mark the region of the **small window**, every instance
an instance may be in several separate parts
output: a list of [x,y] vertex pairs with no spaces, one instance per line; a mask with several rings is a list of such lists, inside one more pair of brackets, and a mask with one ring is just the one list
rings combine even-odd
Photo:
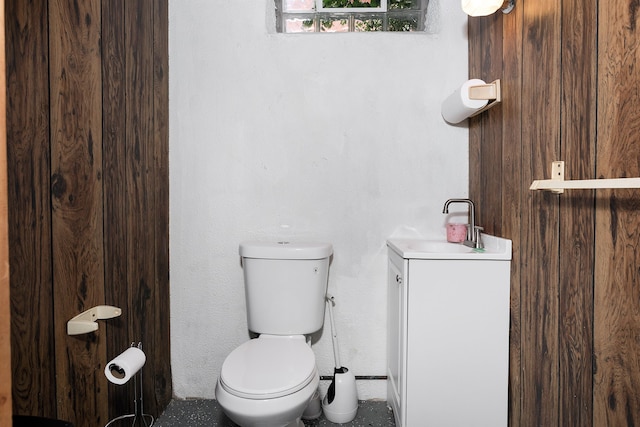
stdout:
[[387,0],[329,0],[315,0],[315,7],[318,12],[348,13],[355,12],[364,12],[368,13],[379,12],[387,12]]
[[353,32],[373,32],[384,31],[407,32],[423,31],[425,27],[425,17],[427,10],[428,0],[275,0],[277,23],[277,31],[283,33]]

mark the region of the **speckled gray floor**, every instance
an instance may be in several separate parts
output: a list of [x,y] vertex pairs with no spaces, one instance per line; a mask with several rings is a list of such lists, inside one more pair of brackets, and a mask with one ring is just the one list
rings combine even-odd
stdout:
[[[227,418],[215,400],[173,400],[164,412],[152,426],[157,427],[236,427],[234,423]],[[360,401],[357,416],[352,422],[344,424],[337,424],[327,421],[324,416],[312,421],[304,420],[305,426],[311,427],[322,426],[353,426],[362,427],[366,426],[377,427],[386,427],[395,426],[393,414],[385,401]]]

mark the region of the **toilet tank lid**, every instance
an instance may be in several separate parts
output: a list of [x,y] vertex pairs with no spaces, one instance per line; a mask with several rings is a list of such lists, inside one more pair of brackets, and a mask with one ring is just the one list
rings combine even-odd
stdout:
[[277,259],[321,259],[328,258],[333,252],[332,245],[328,243],[314,242],[295,242],[283,241],[275,242],[253,241],[248,241],[240,243],[239,250],[240,256],[244,258]]

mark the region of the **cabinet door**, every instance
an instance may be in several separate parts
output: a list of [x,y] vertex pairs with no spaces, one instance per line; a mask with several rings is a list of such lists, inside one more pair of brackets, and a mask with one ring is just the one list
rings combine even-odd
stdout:
[[406,373],[404,384],[406,390],[404,422],[409,426],[458,427],[462,426],[485,427],[507,426],[509,331],[509,293],[510,263],[501,261],[409,260],[407,285],[409,306],[408,315]]
[[387,357],[388,395],[387,399],[393,409],[397,426],[401,427],[404,412],[403,405],[404,383],[405,379],[404,375],[405,363],[404,364],[406,321],[404,297],[405,293],[405,287],[403,269],[404,260],[394,254],[390,254],[388,265],[388,310],[387,314],[388,324],[388,342]]

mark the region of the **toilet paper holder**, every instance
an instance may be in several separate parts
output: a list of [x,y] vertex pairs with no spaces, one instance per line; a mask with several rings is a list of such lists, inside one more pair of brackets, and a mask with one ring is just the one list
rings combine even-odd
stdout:
[[98,330],[98,325],[97,320],[101,320],[113,318],[120,316],[122,312],[121,308],[112,306],[100,305],[91,308],[77,315],[67,322],[67,335],[77,335],[92,332]]
[[[155,424],[155,419],[152,415],[144,413],[143,380],[142,374],[143,368],[141,367],[137,373],[133,376],[134,380],[134,413],[119,416],[110,420],[104,427],[108,427],[117,422],[122,420],[131,418],[133,419],[132,426],[136,426],[138,420],[146,427],[151,427]],[[135,347],[142,351],[142,342],[137,342],[139,343],[132,342],[130,347]],[[150,424],[146,421],[150,419]]]
[[501,82],[498,78],[492,82],[488,83],[481,79],[474,78],[466,81],[442,102],[441,113],[444,120],[451,124],[457,124],[471,117],[473,117],[499,104],[502,100]]
[[493,107],[501,102],[501,88],[500,79],[497,79],[492,82],[482,85],[477,85],[469,87],[468,91],[470,99],[479,100],[487,100],[489,101],[487,105],[474,113],[469,117],[473,117]]

